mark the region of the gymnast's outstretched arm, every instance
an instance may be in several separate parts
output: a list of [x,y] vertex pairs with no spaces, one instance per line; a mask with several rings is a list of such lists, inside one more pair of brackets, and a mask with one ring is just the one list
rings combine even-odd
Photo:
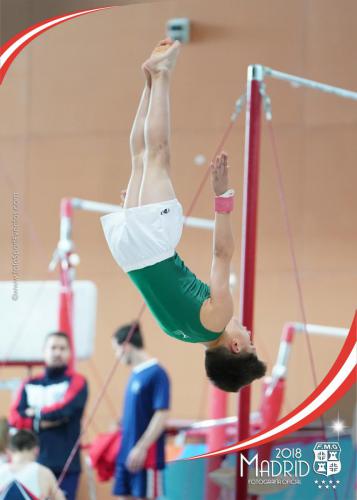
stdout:
[[[213,253],[210,277],[210,288],[211,294],[210,301],[205,306],[201,312],[201,320],[205,327],[214,331],[220,331],[225,327],[233,315],[233,301],[229,285],[230,267],[231,261],[234,251],[234,242],[231,224],[231,217],[230,213],[215,213],[215,224],[213,244]],[[222,153],[211,166],[212,180],[212,186],[216,196],[220,196],[228,190],[228,167],[227,163],[228,159],[226,153]]]

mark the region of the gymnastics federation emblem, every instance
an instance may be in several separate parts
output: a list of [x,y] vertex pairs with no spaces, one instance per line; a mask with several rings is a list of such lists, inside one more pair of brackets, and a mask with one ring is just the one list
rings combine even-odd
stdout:
[[314,448],[314,461],[313,468],[316,474],[321,474],[327,476],[338,474],[341,470],[341,463],[340,458],[341,450],[340,446],[338,442],[317,442]]

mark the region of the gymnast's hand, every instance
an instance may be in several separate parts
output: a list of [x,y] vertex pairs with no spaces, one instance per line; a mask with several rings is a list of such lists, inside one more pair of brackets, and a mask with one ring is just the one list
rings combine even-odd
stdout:
[[216,196],[220,196],[228,190],[228,185],[229,181],[228,176],[228,168],[229,170],[228,161],[228,156],[224,151],[218,156],[217,156],[215,161],[211,163],[211,173],[212,185],[214,192]]
[[142,446],[137,444],[130,452],[129,454],[126,462],[126,466],[130,472],[135,473],[142,469],[144,465],[147,455],[147,450],[146,448]]

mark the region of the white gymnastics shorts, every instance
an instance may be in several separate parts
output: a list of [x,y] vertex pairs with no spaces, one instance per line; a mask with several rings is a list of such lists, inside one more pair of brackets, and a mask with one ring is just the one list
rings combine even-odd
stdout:
[[176,198],[163,202],[154,203],[130,208],[122,208],[117,212],[111,213],[100,218],[107,243],[114,258],[118,265],[126,272],[146,267],[155,264],[173,256],[180,240],[183,228],[183,208]]

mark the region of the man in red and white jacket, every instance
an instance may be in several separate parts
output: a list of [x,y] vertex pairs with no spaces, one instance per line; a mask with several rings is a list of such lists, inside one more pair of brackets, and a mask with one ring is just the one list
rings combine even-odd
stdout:
[[[65,333],[55,331],[47,336],[44,349],[45,370],[41,375],[25,380],[19,390],[11,407],[9,419],[10,426],[20,429],[31,429],[38,433],[40,444],[39,463],[51,469],[57,478],[61,475],[65,464],[80,435],[81,420],[88,395],[87,380],[81,375],[68,369],[68,365],[71,355],[69,339]],[[81,470],[79,449],[75,455],[61,484],[61,489],[65,491],[67,500],[75,500]]]

